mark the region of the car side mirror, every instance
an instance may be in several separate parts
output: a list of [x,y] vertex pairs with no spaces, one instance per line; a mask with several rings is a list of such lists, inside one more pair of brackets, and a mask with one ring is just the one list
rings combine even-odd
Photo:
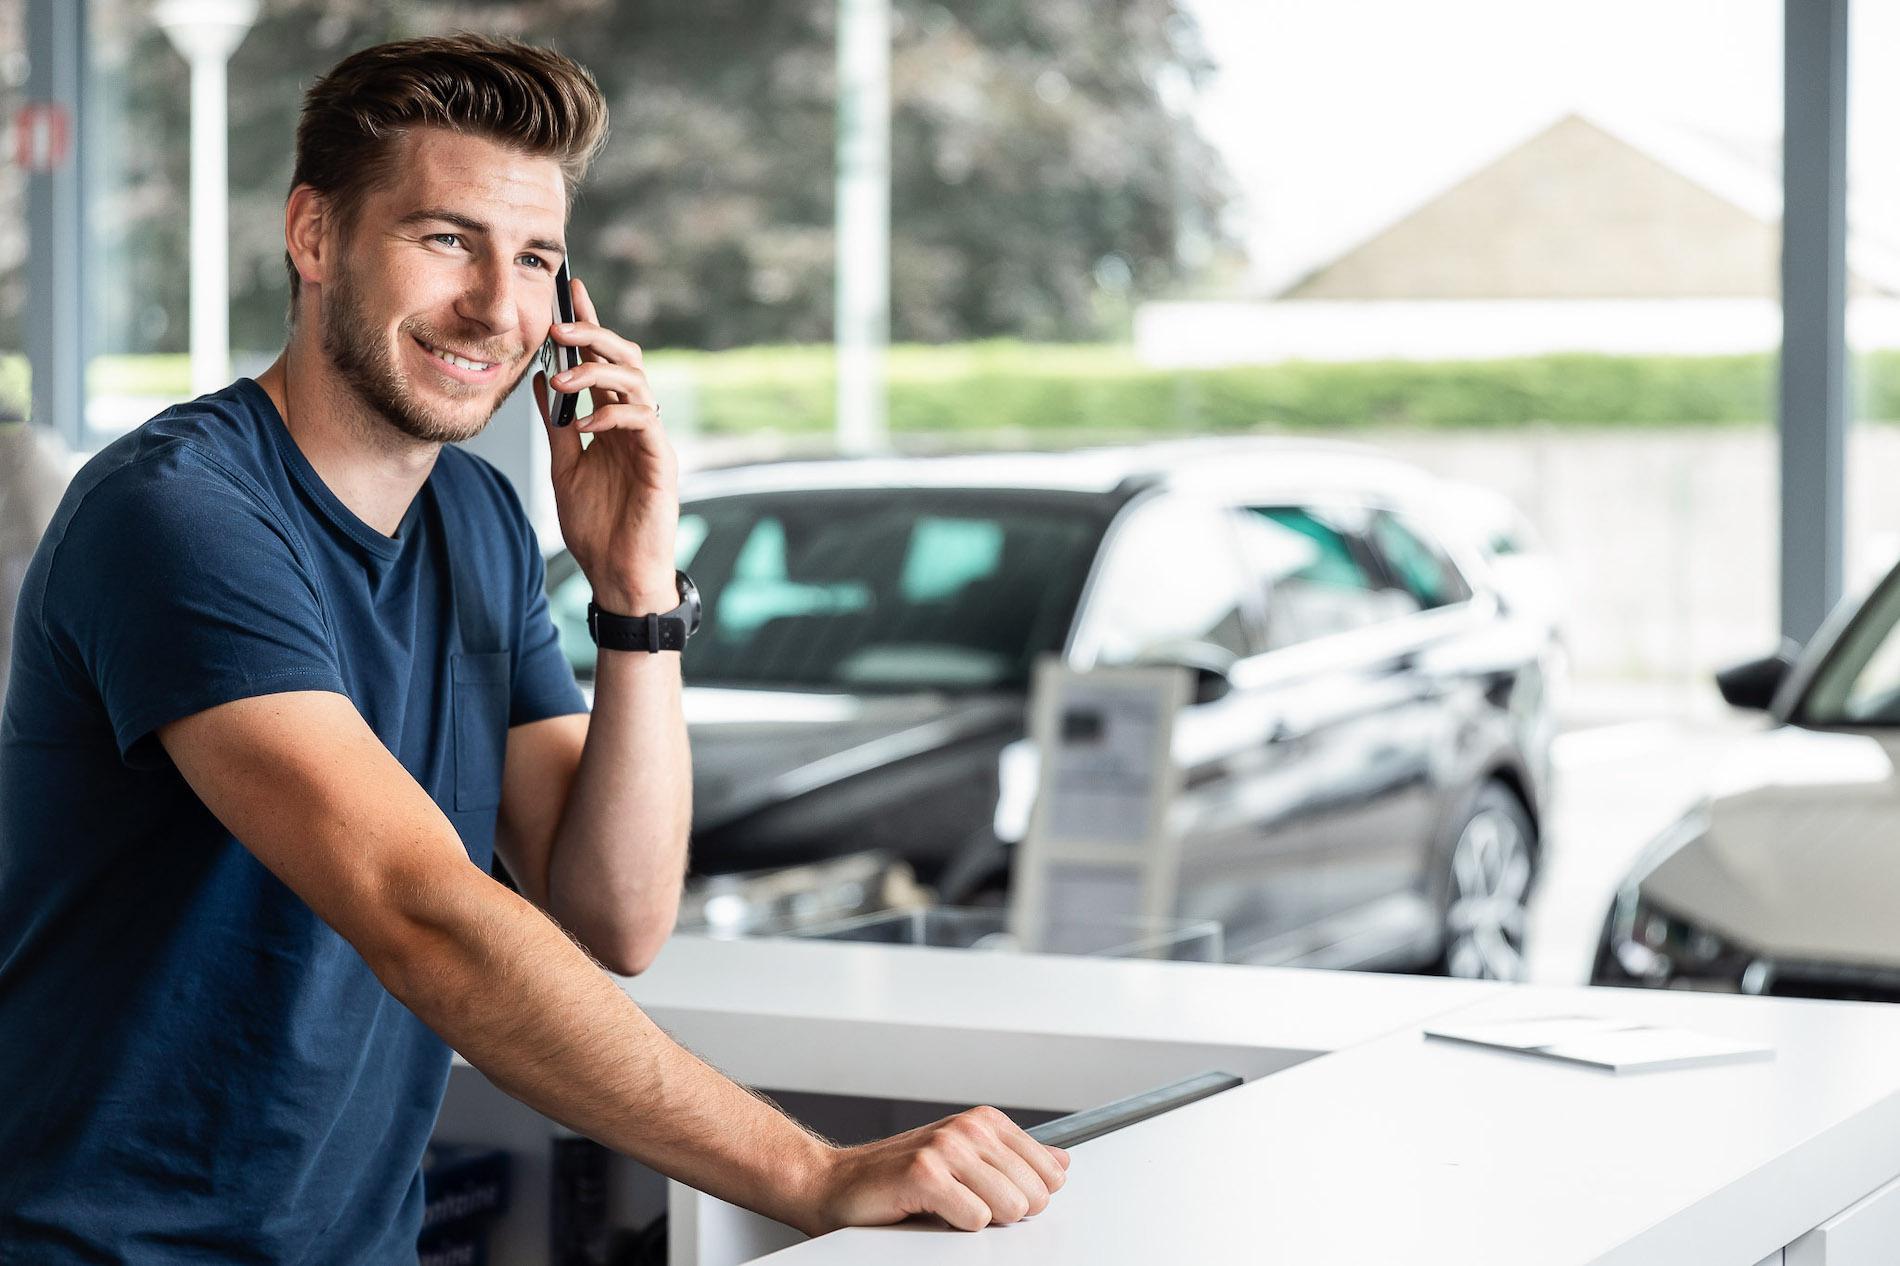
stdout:
[[1211,665],[1197,664],[1191,666],[1193,673],[1193,688],[1192,703],[1196,705],[1214,702],[1225,697],[1233,691],[1233,682],[1225,670]]
[[1794,665],[1794,652],[1789,646],[1767,656],[1732,666],[1717,673],[1716,681],[1723,697],[1730,706],[1740,709],[1768,710]]
[[1214,702],[1232,693],[1234,687],[1229,671],[1235,658],[1231,653],[1201,643],[1185,642],[1172,642],[1164,645],[1153,647],[1135,662],[1145,665],[1187,669],[1192,675],[1193,681],[1190,705],[1197,705]]

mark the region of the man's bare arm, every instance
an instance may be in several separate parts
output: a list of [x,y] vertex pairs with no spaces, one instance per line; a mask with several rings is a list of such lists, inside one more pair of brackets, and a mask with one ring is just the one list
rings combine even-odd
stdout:
[[451,825],[340,694],[297,692],[235,701],[165,726],[158,737],[185,778],[220,821],[360,954],[389,991],[497,1085],[549,1117],[705,1191],[813,1233],[841,1225],[896,1221],[912,1212],[933,1212],[966,1229],[1038,1211],[1061,1182],[1067,1156],[1042,1147],[991,1109],[978,1109],[876,1144],[839,1150],[821,1142],[674,1043],[544,915],[471,865]]
[[691,812],[691,766],[681,703],[680,657],[677,653],[600,652],[592,716],[559,717],[514,728],[509,735],[496,848],[523,893],[571,931],[603,963],[620,974],[637,974],[652,962],[675,925],[685,867]]

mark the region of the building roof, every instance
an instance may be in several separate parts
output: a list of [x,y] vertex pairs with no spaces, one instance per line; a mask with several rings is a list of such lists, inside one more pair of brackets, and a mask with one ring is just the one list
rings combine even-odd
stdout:
[[[1276,297],[1284,299],[1503,299],[1769,297],[1778,294],[1781,199],[1777,152],[1650,120],[1591,111],[1566,113],[1322,263]],[[1858,225],[1850,246],[1850,268],[1856,290],[1900,294],[1900,251]]]

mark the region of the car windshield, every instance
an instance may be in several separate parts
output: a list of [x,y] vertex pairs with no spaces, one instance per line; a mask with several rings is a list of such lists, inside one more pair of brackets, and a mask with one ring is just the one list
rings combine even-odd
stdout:
[[1900,636],[1895,635],[1900,619],[1900,575],[1879,587],[1820,669],[1802,707],[1802,720],[1816,724],[1879,726],[1900,725]]
[[[896,489],[826,490],[726,496],[682,505],[677,556],[701,591],[706,623],[685,651],[683,673],[695,685],[876,692],[1016,688],[1025,685],[1037,655],[1061,649],[1104,522],[1096,501],[1052,493]],[[592,673],[594,649],[585,631],[587,581],[573,571],[551,574],[551,604],[569,659],[583,677]]]

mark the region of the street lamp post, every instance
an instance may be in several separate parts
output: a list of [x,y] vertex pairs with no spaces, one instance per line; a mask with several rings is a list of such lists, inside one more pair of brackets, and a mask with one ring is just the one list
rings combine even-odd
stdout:
[[153,15],[180,54],[190,63],[192,80],[190,226],[190,349],[192,393],[197,396],[224,386],[229,381],[228,136],[227,62],[256,19],[258,0],[161,0]]
[[839,0],[835,330],[837,438],[842,451],[859,454],[879,450],[888,444],[884,364],[889,331],[890,181],[890,0]]

